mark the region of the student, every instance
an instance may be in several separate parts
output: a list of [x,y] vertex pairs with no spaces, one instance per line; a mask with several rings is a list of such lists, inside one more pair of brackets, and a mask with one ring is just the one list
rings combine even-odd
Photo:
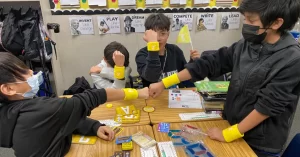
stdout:
[[[150,96],[156,97],[162,92],[164,88],[185,80],[193,79],[195,81],[208,77],[219,76],[228,72],[232,72],[231,80],[228,92],[226,103],[223,114],[223,118],[229,121],[232,126],[226,129],[213,128],[208,131],[209,138],[216,140],[230,142],[239,138],[243,137],[259,157],[270,156],[279,156],[287,139],[293,115],[296,109],[298,97],[300,93],[300,49],[299,45],[289,33],[288,31],[292,29],[298,20],[300,12],[300,2],[293,0],[260,0],[243,0],[239,8],[245,18],[242,32],[244,39],[240,40],[229,47],[220,48],[217,52],[212,55],[204,56],[192,63],[186,65],[186,69],[178,73],[166,78],[161,82],[150,85]],[[150,34],[144,38],[149,38]],[[154,39],[154,33],[151,34]]]
[[[121,88],[130,87],[130,78],[131,69],[129,66],[129,53],[125,47],[121,44],[117,42],[112,42],[106,46],[104,50],[104,57],[100,64],[93,66],[90,70],[90,75],[92,76],[93,82],[95,86],[97,89],[106,88],[114,88],[116,89]],[[125,72],[125,76],[118,79],[118,78],[114,76],[114,70],[121,70],[122,74],[123,73]]]
[[[157,39],[156,39],[159,43],[160,50],[154,53],[147,50],[147,47],[143,48],[137,53],[136,58],[137,70],[142,79],[143,85],[144,87],[148,87],[152,83],[157,82],[164,78],[184,69],[184,65],[187,63],[183,54],[182,50],[177,46],[172,44],[168,44],[167,42],[169,35],[170,28],[171,24],[169,18],[163,14],[159,13],[160,14],[152,14],[146,19],[145,24],[145,30],[153,30],[157,32]],[[178,87],[185,87],[189,85],[181,83]]]
[[108,101],[123,100],[130,100],[138,98],[145,99],[148,97],[148,89],[146,88],[140,90],[130,89],[125,89],[119,90],[113,89],[87,90],[83,93],[74,95],[72,98],[53,98],[45,97],[33,98],[38,91],[42,80],[41,72],[34,76],[32,71],[21,61],[16,57],[9,53],[1,52],[0,55],[0,147],[13,148],[17,157],[26,157],[30,156],[41,157],[58,157],[65,156],[70,149],[72,136],[73,132],[84,135],[97,136],[105,140],[112,140],[114,137],[114,132],[110,128],[105,126],[98,121],[87,118],[91,113],[91,110]]

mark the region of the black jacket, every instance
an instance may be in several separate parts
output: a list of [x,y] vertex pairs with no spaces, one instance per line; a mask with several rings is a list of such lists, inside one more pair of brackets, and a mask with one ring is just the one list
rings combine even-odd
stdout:
[[241,40],[228,48],[226,47],[220,48],[216,54],[205,56],[191,64],[185,66],[195,80],[201,80],[207,76],[212,77],[218,76],[232,71],[232,77],[230,83],[226,104],[224,110],[224,118],[228,120],[231,125],[241,122],[249,113],[255,109],[259,112],[270,117],[251,130],[245,133],[244,138],[251,147],[268,152],[277,153],[281,151],[285,143],[288,136],[289,127],[292,120],[291,118],[296,108],[300,88],[299,84],[300,80],[300,49],[299,45],[289,33],[284,33],[276,44],[272,45],[265,43],[261,45],[253,45],[245,40]]
[[[167,55],[165,54],[164,56],[160,56],[158,52],[148,52],[147,47],[142,48],[137,54],[136,57],[137,70],[142,79],[142,80],[144,87],[148,87],[151,83],[154,83],[159,81],[160,77],[166,77],[178,72],[184,69],[184,65],[187,63],[184,56],[182,51],[178,46],[171,44],[166,44],[166,51]],[[183,87],[187,86],[182,83],[178,86]],[[167,56],[166,62],[164,68],[165,57]]]
[[98,128],[102,125],[98,121],[86,118],[90,114],[92,109],[96,108],[98,105],[106,102],[106,93],[104,89],[98,90],[88,90],[83,93],[75,95],[71,98],[49,98],[43,97],[27,100],[23,100],[6,103],[0,107],[0,147],[13,148],[17,157],[63,157],[69,150],[71,145],[72,133],[78,133],[84,135],[97,135]]

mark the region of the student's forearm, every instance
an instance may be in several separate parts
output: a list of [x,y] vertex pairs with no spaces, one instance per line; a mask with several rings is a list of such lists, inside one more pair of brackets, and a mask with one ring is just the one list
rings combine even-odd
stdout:
[[177,74],[180,81],[180,82],[188,80],[190,80],[192,77],[188,70],[186,69],[185,69],[181,71]]
[[183,70],[176,74],[174,74],[163,79],[162,78],[162,82],[165,88],[168,88],[176,84],[178,84],[183,81],[190,80],[192,77],[188,70],[186,69]]
[[123,100],[125,96],[125,94],[123,90],[121,89],[120,89],[106,88],[108,89],[104,89],[106,90],[107,98],[107,102],[112,101]]
[[238,128],[241,134],[243,134],[252,129],[258,125],[270,116],[264,115],[260,113],[255,109],[246,117],[238,124]]

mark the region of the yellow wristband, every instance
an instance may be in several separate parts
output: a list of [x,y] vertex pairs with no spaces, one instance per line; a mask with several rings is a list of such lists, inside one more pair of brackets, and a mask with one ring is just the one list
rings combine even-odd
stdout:
[[170,76],[163,79],[162,78],[163,85],[164,83],[165,88],[168,88],[172,86],[173,85],[180,83],[180,81],[177,74],[174,74]]
[[224,138],[226,142],[231,142],[244,136],[244,134],[241,134],[239,130],[238,129],[238,124],[236,124],[228,128],[223,130],[222,133]]
[[124,100],[134,100],[138,98],[138,91],[136,89],[128,88],[124,88],[123,91],[124,89],[124,93],[125,95]]
[[120,80],[125,78],[125,67],[124,66],[120,67],[115,65],[114,68],[114,76],[115,78]]
[[159,43],[157,42],[148,42],[147,45],[147,50],[150,51],[159,51],[160,50],[159,45]]

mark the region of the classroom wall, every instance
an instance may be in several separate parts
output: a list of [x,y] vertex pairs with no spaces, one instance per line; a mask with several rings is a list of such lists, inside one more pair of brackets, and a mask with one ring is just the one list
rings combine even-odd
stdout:
[[[71,36],[69,29],[69,23],[68,16],[62,15],[64,16],[53,16],[51,22],[59,23],[61,26],[61,33],[55,34],[55,38],[57,43],[57,48],[58,52],[59,60],[64,81],[64,89],[68,88],[74,81],[75,77],[84,76],[91,82],[91,78],[88,74],[90,67],[99,63],[103,56],[103,50],[106,45],[113,41],[117,41],[125,45],[130,53],[130,65],[133,70],[132,75],[137,75],[135,60],[135,56],[139,49],[145,46],[147,44],[142,40],[143,33],[125,34],[123,29],[121,34],[114,34],[98,35],[100,34],[91,35]],[[241,36],[241,30],[222,31],[218,30],[214,31],[199,32],[195,33],[194,28],[191,33],[194,48],[200,51],[207,50],[216,49],[222,46],[226,46],[230,45],[235,41],[239,40]],[[183,51],[187,60],[189,59],[189,51],[191,48],[190,44],[180,44],[179,46]],[[169,43],[175,43],[177,36],[178,32],[172,32],[169,38]],[[96,20],[96,16],[93,16],[94,22],[94,30],[98,32]],[[121,25],[123,25],[123,18],[121,18]],[[59,93],[63,89],[58,89]],[[196,22],[195,17],[193,22]]]
[[[100,62],[103,57],[103,48],[109,43],[113,41],[117,41],[125,45],[130,53],[130,65],[133,70],[132,75],[137,75],[135,60],[135,56],[139,49],[145,46],[147,44],[142,40],[143,33],[125,34],[123,29],[121,28],[122,34],[113,34],[99,35],[98,31],[96,15],[93,15],[94,27],[95,34],[91,35],[71,36],[69,28],[69,15],[51,15],[49,1],[45,0],[40,0],[44,21],[46,23],[56,23],[60,24],[60,33],[56,34],[52,32],[51,33],[53,39],[57,44],[58,59],[53,58],[52,62],[54,73],[54,78],[58,95],[62,94],[64,90],[71,86],[74,82],[76,77],[83,76],[92,84],[91,78],[88,74],[90,67]],[[196,13],[194,13],[194,24],[191,33],[194,48],[200,51],[216,49],[224,46],[228,46],[241,38],[241,29],[237,30],[230,30],[222,31],[219,29],[220,25],[220,12],[218,15],[217,30],[213,31],[195,32],[196,24]],[[189,60],[189,51],[191,46],[188,44],[181,44],[178,46],[182,49],[187,60]],[[175,43],[178,32],[171,32],[169,39],[169,43]],[[3,0],[6,1],[27,1],[25,0]],[[121,26],[123,26],[123,17],[120,18]]]

